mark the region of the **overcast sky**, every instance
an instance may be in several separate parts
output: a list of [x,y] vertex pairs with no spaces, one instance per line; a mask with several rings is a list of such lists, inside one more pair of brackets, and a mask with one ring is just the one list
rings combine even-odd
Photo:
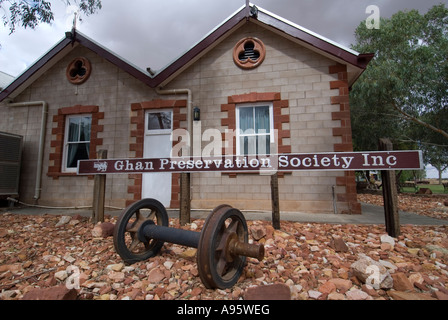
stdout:
[[[87,17],[82,17],[82,21],[77,23],[78,30],[142,69],[149,67],[155,70],[161,69],[193,45],[214,28],[245,4],[245,0],[131,0],[125,2],[121,0],[102,0],[103,7],[98,14]],[[381,16],[386,18],[400,10],[418,9],[422,14],[434,5],[442,3],[448,4],[448,0],[252,0],[254,4],[339,43],[348,46],[354,42],[354,31],[361,21],[365,20],[370,14],[365,9],[370,5],[378,6]],[[56,20],[50,25],[40,25],[36,30],[19,28],[10,36],[8,27],[0,26],[0,70],[13,76],[18,76],[59,41],[64,37],[65,31],[69,31],[72,25],[74,8],[65,6],[61,0],[54,0],[52,7]]]
[[[208,33],[245,4],[244,0],[102,0],[103,7],[98,14],[87,17],[83,16],[81,21],[77,21],[77,30],[144,70],[149,66],[154,70],[161,69],[191,47]],[[368,5],[375,5],[379,8],[381,17],[388,18],[397,11],[416,9],[423,13],[433,6],[442,3],[448,6],[448,0],[251,0],[254,4],[271,12],[346,46],[354,43],[354,32],[357,26],[371,14],[366,12]],[[15,33],[9,36],[9,28],[0,23],[0,70],[15,77],[19,75],[63,38],[66,32],[71,30],[75,8],[65,6],[61,0],[55,0],[51,3],[56,20],[50,25],[42,24],[34,30],[18,28]],[[430,170],[427,175],[433,176],[434,172]],[[5,12],[0,7],[0,15]]]

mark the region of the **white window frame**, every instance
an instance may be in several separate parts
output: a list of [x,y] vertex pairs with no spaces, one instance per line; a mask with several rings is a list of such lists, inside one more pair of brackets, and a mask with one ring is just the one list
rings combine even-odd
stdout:
[[[269,134],[271,145],[274,140],[274,127],[273,106],[273,102],[258,102],[256,103],[248,103],[240,104],[236,105],[235,111],[236,125],[236,155],[245,155],[240,152],[240,137],[245,136],[260,136],[260,134],[252,133],[254,134],[244,134],[240,128],[240,110],[243,108],[252,107],[256,107],[269,106],[269,116],[270,130]],[[253,155],[252,153],[248,155]],[[269,151],[272,152],[272,150]]]
[[[90,114],[75,114],[71,115],[67,115],[65,121],[64,142],[63,148],[62,167],[62,172],[70,173],[74,173],[78,172],[76,167],[72,168],[68,168],[67,165],[67,156],[70,142],[68,141],[69,133],[69,123],[70,119],[77,118],[86,117],[90,117],[92,120],[92,115]],[[87,141],[79,141],[75,143],[91,143],[91,140]],[[91,131],[90,133],[90,139],[91,137]]]
[[[157,109],[153,110],[147,110],[145,113],[145,135],[149,135],[166,134],[171,133],[173,129],[173,110],[171,109]],[[160,113],[162,112],[170,112],[171,114],[171,128],[167,129],[151,130],[150,131],[148,127],[149,123],[149,114],[156,113]]]

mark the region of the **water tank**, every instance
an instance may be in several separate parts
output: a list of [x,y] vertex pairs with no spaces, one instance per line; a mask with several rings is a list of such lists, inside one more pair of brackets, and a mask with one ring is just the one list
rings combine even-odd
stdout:
[[7,196],[18,196],[19,192],[20,173],[23,141],[23,137],[21,136],[4,132],[0,132],[0,197]]

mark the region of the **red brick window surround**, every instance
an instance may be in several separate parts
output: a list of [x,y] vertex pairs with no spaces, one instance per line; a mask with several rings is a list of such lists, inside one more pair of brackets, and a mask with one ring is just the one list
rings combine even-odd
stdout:
[[[145,122],[145,110],[166,109],[171,109],[173,112],[173,117],[172,130],[180,129],[180,121],[187,121],[186,113],[181,113],[181,108],[186,108],[187,104],[187,100],[164,100],[158,99],[155,100],[132,104],[131,109],[133,112],[133,116],[131,116],[131,125],[135,125],[131,132],[131,138],[135,138],[135,142],[130,144],[130,151],[135,152],[135,157],[139,158],[143,157],[144,146]],[[127,200],[126,205],[132,204],[134,202],[141,199],[142,195],[142,174],[130,174],[129,177],[132,181],[128,188],[128,193],[133,195],[133,199]],[[179,194],[180,190],[180,174],[176,173],[172,173],[172,184],[170,208],[178,208],[180,204]],[[177,142],[173,141],[173,147]]]
[[[348,152],[353,151],[351,121],[349,99],[348,74],[346,65],[338,64],[329,67],[329,74],[337,74],[338,80],[332,81],[330,83],[330,89],[339,89],[339,95],[331,97],[331,104],[339,105],[339,111],[332,112],[332,120],[341,120],[341,126],[337,128],[333,128],[333,136],[337,136],[341,137],[341,143],[335,144],[334,149],[335,152]],[[345,186],[346,192],[342,194],[337,194],[338,201],[347,202],[349,203],[349,214],[361,214],[361,204],[357,201],[357,197],[355,176],[355,172],[351,171],[345,171],[343,177],[337,177],[336,184],[339,186]]]
[[90,143],[89,154],[90,159],[95,159],[96,157],[97,147],[102,145],[103,141],[101,138],[98,138],[98,132],[103,132],[103,125],[99,125],[99,120],[104,118],[104,113],[99,111],[99,107],[90,105],[89,106],[78,105],[70,107],[66,107],[58,109],[58,114],[53,117],[53,123],[57,124],[52,130],[51,148],[54,150],[49,154],[50,165],[48,169],[47,176],[53,177],[53,179],[57,179],[61,176],[77,176],[76,173],[70,172],[62,172],[63,162],[62,164],[64,145],[64,140],[66,117],[70,115],[85,114],[90,114],[92,118],[91,123]]
[[[289,108],[289,100],[281,100],[281,94],[277,92],[260,93],[252,92],[252,93],[230,96],[228,98],[228,104],[221,104],[221,111],[227,113],[227,117],[221,118],[221,125],[230,130],[236,130],[236,108],[238,104],[265,102],[269,102],[273,104],[273,113],[274,129],[276,129],[278,134],[278,153],[291,153],[291,144],[284,143],[283,139],[291,137],[289,129],[283,129],[283,123],[290,123],[290,119],[289,114],[282,114],[282,109]],[[222,152],[224,154],[236,154],[236,140],[233,136],[233,150],[226,150],[224,146]],[[226,141],[226,137],[225,133],[222,133],[222,137],[223,141]],[[236,176],[236,173],[231,173],[230,176]]]

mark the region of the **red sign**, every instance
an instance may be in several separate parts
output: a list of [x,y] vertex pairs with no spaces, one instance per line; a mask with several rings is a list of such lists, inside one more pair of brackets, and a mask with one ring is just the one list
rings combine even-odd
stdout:
[[259,155],[255,156],[236,156],[226,155],[218,157],[152,158],[128,159],[82,160],[78,161],[78,168],[77,172],[79,175],[102,174],[167,172],[259,172],[272,172],[314,170],[328,171],[335,170],[343,171],[366,170],[419,170],[423,169],[422,155],[421,151],[379,151],[375,152],[340,152],[326,153]]

